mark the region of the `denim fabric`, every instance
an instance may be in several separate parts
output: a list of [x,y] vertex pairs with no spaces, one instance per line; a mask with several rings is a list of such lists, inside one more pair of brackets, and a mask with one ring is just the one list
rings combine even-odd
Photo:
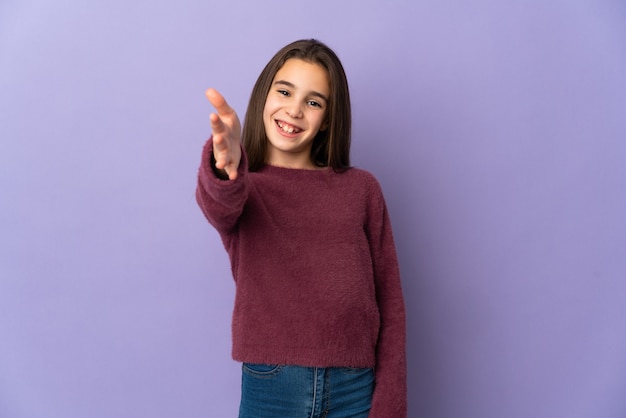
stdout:
[[349,368],[314,368],[294,366],[264,365],[244,363],[242,367],[242,394],[239,418],[368,418],[374,386],[374,371],[370,368],[357,369]]

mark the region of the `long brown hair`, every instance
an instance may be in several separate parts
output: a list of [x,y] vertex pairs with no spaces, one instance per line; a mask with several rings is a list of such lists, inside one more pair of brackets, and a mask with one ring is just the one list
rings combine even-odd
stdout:
[[343,66],[334,51],[320,41],[313,39],[297,40],[287,45],[277,52],[262,71],[253,88],[246,114],[242,134],[242,141],[248,157],[250,171],[258,171],[265,163],[268,142],[263,121],[263,112],[265,104],[271,85],[276,74],[289,59],[299,59],[319,65],[327,71],[330,87],[330,95],[325,120],[327,127],[324,131],[319,131],[313,141],[311,152],[311,159],[314,164],[321,167],[330,167],[336,171],[344,171],[350,167],[349,157],[351,137],[351,110],[348,83]]

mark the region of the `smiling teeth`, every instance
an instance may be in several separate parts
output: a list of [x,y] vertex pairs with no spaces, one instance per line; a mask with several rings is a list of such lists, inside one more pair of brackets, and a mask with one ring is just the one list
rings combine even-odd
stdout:
[[287,133],[297,133],[301,131],[300,129],[284,123],[282,122],[278,122],[278,125],[281,129],[282,130]]

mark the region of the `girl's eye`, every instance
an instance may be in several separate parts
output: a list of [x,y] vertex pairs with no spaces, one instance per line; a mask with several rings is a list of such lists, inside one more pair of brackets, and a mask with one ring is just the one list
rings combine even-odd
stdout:
[[308,104],[314,107],[318,107],[321,108],[322,106],[322,104],[316,101],[315,101],[312,100],[308,102]]
[[278,89],[278,93],[281,95],[285,96],[289,96],[289,92],[285,90],[281,90],[283,89],[279,90]]

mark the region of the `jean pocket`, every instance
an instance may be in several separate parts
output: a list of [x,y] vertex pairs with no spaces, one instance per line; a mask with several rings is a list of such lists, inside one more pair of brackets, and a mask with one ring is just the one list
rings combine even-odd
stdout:
[[253,376],[264,377],[270,377],[275,375],[279,373],[281,366],[279,365],[260,364],[254,363],[243,363],[242,368],[243,372]]
[[355,375],[361,375],[373,372],[373,368],[362,368],[346,367],[342,367],[338,369],[346,374]]

